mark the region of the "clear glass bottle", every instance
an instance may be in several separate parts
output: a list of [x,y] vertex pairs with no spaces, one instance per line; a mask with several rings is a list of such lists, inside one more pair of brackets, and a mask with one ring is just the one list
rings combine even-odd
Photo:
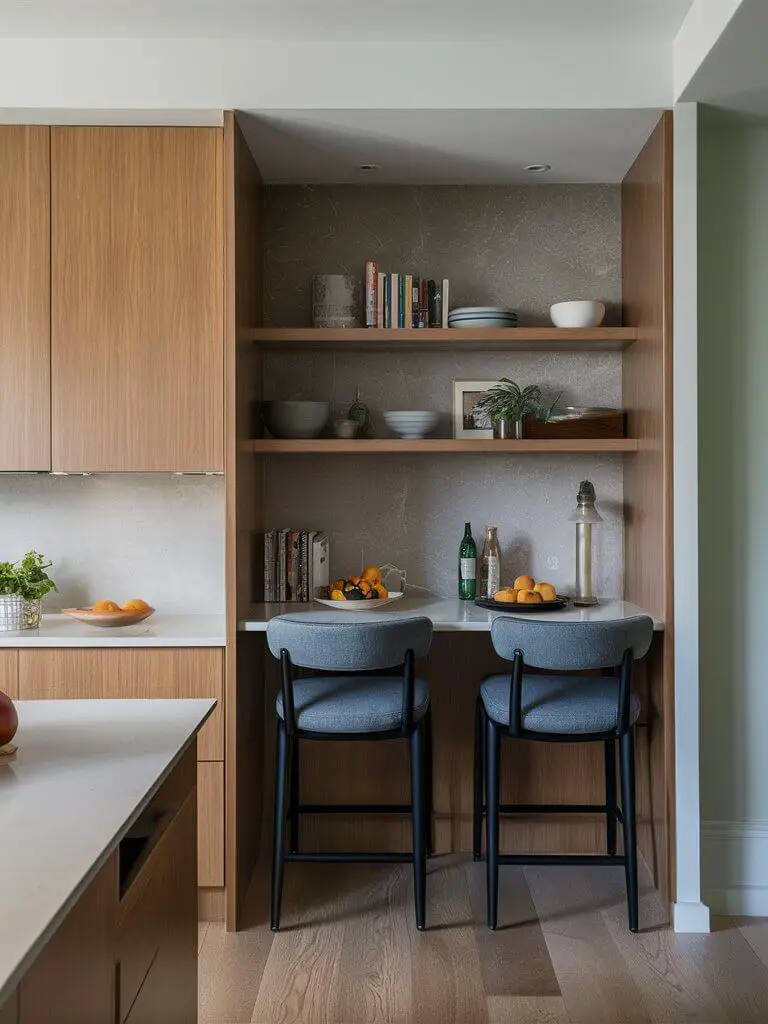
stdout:
[[485,537],[481,555],[479,578],[479,596],[491,599],[500,588],[501,570],[501,558],[496,526],[486,526]]
[[472,534],[471,525],[468,521],[465,525],[464,535],[460,543],[458,565],[458,595],[461,600],[474,600],[476,593],[476,585],[477,549]]

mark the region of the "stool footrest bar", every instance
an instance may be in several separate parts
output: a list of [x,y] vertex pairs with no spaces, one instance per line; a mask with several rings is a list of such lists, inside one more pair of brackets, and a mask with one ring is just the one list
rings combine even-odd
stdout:
[[305,853],[298,852],[290,853],[284,853],[283,859],[287,862],[351,863],[412,863],[414,855],[407,853],[398,853],[384,852],[380,853],[354,852],[343,853],[335,852]]
[[410,804],[306,804],[302,803],[295,806],[294,810],[299,813],[315,814],[330,813],[377,813],[410,814],[412,809]]

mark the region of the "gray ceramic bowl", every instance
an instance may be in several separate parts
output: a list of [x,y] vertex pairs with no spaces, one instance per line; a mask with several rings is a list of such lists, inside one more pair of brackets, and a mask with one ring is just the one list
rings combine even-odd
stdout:
[[290,401],[268,401],[263,403],[263,417],[268,430],[275,438],[288,439],[306,439],[319,437],[326,425],[330,414],[330,402]]

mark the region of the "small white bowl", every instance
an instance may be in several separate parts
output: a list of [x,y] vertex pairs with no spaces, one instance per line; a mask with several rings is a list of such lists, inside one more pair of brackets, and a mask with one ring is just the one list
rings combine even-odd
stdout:
[[384,415],[385,421],[393,432],[406,439],[422,439],[435,428],[439,419],[439,413],[432,411],[386,411]]
[[550,316],[553,323],[556,327],[567,328],[587,328],[598,327],[602,322],[605,316],[606,310],[604,303],[593,300],[580,300],[556,303],[550,307]]

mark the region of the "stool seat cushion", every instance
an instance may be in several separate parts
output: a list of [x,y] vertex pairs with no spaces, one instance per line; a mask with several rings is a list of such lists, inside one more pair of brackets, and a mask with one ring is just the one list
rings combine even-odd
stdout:
[[[400,728],[402,724],[402,712],[403,686],[402,677],[374,676],[353,677],[349,676],[326,676],[294,680],[294,705],[297,727],[303,730],[326,733],[359,733],[385,731]],[[414,721],[421,720],[430,705],[427,681],[417,676],[414,687]],[[282,692],[276,699],[276,710],[280,718],[284,717]]]
[[[615,678],[594,676],[524,675],[522,691],[522,725],[524,729],[534,732],[568,735],[599,733],[615,730],[617,723],[619,684]],[[487,715],[499,724],[508,725],[511,678],[508,674],[488,676],[481,685],[481,695]],[[640,714],[640,701],[633,693],[630,705],[630,721],[634,724]]]

